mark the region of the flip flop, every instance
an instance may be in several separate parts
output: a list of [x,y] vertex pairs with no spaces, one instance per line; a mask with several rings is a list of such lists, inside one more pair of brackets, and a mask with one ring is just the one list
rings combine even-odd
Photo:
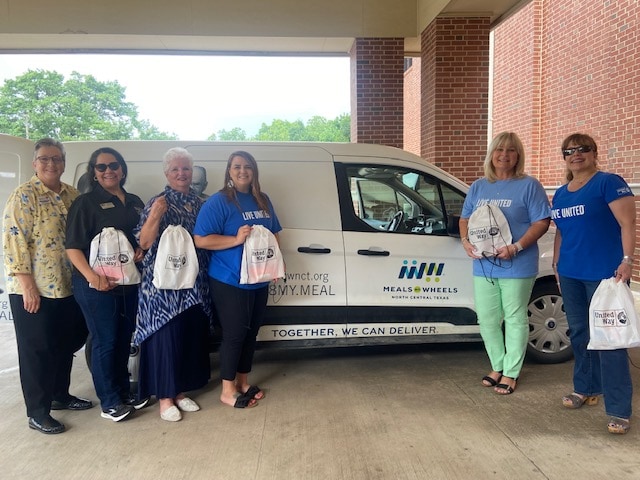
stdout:
[[238,393],[235,397],[236,398],[235,402],[233,406],[235,408],[252,408],[258,405],[257,401],[251,397]]
[[257,400],[261,400],[265,397],[265,393],[258,386],[252,385],[251,385],[246,392],[244,392],[243,396]]

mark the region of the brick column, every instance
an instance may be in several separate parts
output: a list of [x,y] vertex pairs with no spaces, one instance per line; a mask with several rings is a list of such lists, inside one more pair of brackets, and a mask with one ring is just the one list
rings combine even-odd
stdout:
[[422,107],[421,112],[421,156],[469,183],[484,174],[482,167],[487,148],[488,93],[489,81],[489,44],[490,22],[488,17],[471,18],[465,17],[437,17],[423,32],[421,38],[421,61],[422,65],[421,86]]
[[402,148],[403,144],[403,79],[404,57],[404,38],[363,38],[355,40],[351,52],[351,142],[381,144]]

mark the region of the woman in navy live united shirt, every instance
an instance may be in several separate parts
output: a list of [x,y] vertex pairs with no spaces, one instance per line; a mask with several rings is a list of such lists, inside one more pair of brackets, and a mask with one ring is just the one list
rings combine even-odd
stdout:
[[248,374],[251,370],[258,331],[265,313],[268,295],[268,283],[240,284],[240,270],[244,243],[254,225],[261,225],[269,229],[276,237],[281,227],[270,200],[260,189],[257,163],[252,155],[242,150],[231,154],[227,164],[223,188],[207,200],[198,215],[194,231],[194,240],[197,247],[212,250],[209,268],[210,285],[214,303],[222,330],[222,339],[220,349],[220,367],[222,382],[221,402],[239,408],[253,407],[265,394],[259,387],[250,385],[248,381]]
[[558,229],[555,239],[553,264],[561,287],[575,360],[573,379],[573,392],[563,397],[563,406],[573,409],[597,403],[599,394],[604,395],[606,413],[609,417],[608,430],[612,433],[622,434],[628,431],[631,412],[632,386],[626,349],[610,350],[586,350],[589,339],[589,302],[601,280],[615,276],[617,281],[628,282],[632,274],[636,217],[635,202],[630,188],[620,176],[599,171],[597,164],[597,146],[593,138],[584,134],[574,133],[562,142],[562,152],[566,165],[567,183],[558,189],[553,199],[552,217]]

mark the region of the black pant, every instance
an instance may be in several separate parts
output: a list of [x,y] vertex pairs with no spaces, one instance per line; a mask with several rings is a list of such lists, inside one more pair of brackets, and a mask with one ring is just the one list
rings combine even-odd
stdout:
[[84,318],[73,296],[60,299],[41,298],[40,309],[35,313],[29,313],[24,308],[22,295],[10,294],[9,298],[14,320],[18,353],[20,378],[28,417],[40,417],[49,413],[52,400],[68,400],[73,355],[85,342],[88,334]]
[[220,375],[223,380],[234,380],[237,373],[250,373],[256,344],[256,338],[265,313],[268,296],[268,285],[262,288],[249,290],[235,287],[210,278],[210,285],[214,303],[222,332],[222,338],[219,351],[220,363]]

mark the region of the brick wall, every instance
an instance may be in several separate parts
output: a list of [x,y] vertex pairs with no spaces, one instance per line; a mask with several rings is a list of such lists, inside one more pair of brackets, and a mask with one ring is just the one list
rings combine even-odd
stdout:
[[382,144],[402,148],[403,142],[403,84],[404,38],[364,38],[355,40],[351,53],[351,138],[351,142]]
[[410,59],[411,65],[405,70],[404,77],[404,121],[403,144],[403,149],[417,155],[421,153],[420,131],[421,125],[420,117],[421,113],[420,85],[421,65],[421,60],[418,56]]
[[525,168],[528,173],[540,178],[541,171],[539,162],[540,152],[540,104],[541,88],[540,70],[541,66],[540,51],[540,7],[537,1],[532,1],[520,13],[494,31],[493,70],[493,97],[489,137],[493,137],[504,130],[516,132],[523,141],[525,149]]
[[469,183],[482,176],[482,164],[486,154],[487,138],[489,47],[489,18],[438,17],[422,32],[421,45],[422,70],[421,83],[422,113],[421,118],[421,156]]
[[493,118],[494,133],[506,129],[517,131],[530,152],[529,168],[545,186],[557,186],[564,183],[564,165],[559,150],[563,138],[576,131],[587,133],[595,138],[599,148],[599,162],[602,169],[620,174],[630,183],[640,183],[640,20],[640,2],[632,0],[554,0],[532,0],[527,6],[498,26],[494,31],[495,47]]

